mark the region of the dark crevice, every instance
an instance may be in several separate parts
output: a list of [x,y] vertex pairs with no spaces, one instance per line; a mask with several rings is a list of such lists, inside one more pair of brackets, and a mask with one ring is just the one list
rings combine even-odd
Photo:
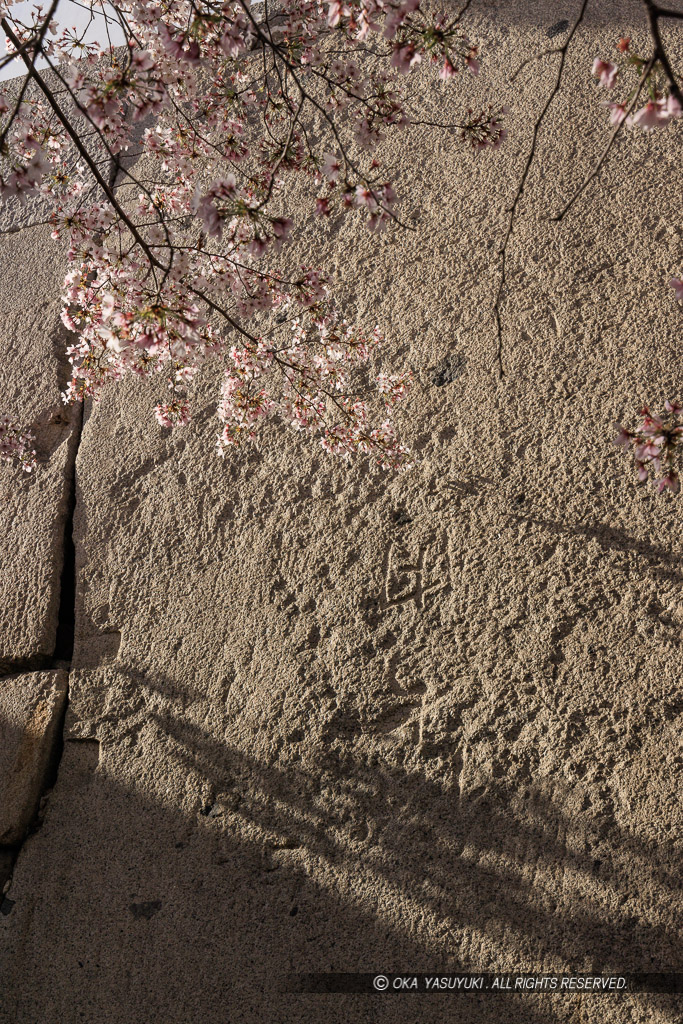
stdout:
[[[76,553],[73,533],[76,502],[76,463],[81,440],[84,418],[84,404],[80,403],[75,406],[76,418],[76,436],[67,484],[67,495],[66,516],[64,528],[63,559],[61,575],[56,638],[51,667],[70,670],[73,655],[75,636],[76,592]],[[43,795],[52,789],[56,781],[64,748],[64,723],[69,702],[69,693],[68,688],[58,729],[56,734],[57,738],[49,762],[44,781]]]
[[73,526],[76,498],[75,466],[83,424],[83,406],[81,402],[76,408],[77,421],[76,425],[77,437],[67,483],[67,503],[66,518],[64,530],[63,559],[60,587],[57,630],[53,661],[66,662],[70,665],[73,654],[75,630],[76,566]]
[[[34,813],[20,841],[12,846],[0,847],[0,914],[6,915],[10,913],[14,903],[7,895],[11,887],[13,873],[19,856],[26,841],[40,829],[49,796],[57,780],[64,747],[64,725],[68,703],[68,689],[67,695],[60,713],[42,782],[40,795]],[[50,667],[68,669],[68,665],[57,665],[53,663]]]
[[25,658],[9,659],[0,659],[0,678],[4,678],[9,676],[44,670],[63,666],[55,666],[53,656],[42,654],[37,654]]
[[67,683],[67,694],[59,718],[55,732],[55,736],[49,758],[46,766],[41,793],[36,811],[27,829],[24,841],[40,829],[46,801],[57,780],[61,761],[64,750],[64,728],[69,699]]

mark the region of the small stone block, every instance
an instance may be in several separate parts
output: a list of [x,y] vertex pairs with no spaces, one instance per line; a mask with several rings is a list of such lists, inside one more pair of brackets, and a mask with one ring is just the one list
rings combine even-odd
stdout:
[[62,670],[21,674],[0,679],[0,845],[8,846],[21,842],[39,803],[57,738],[62,714],[67,697],[68,673]]

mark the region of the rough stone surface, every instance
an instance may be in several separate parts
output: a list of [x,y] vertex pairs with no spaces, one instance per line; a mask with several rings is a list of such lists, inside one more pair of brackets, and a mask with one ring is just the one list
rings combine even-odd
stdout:
[[[566,82],[543,132],[510,250],[510,282],[503,309],[505,378],[497,381],[491,312],[503,215],[530,145],[531,119],[550,85],[545,63],[530,66],[513,94],[507,78],[570,8],[546,4],[500,4],[467,14],[488,58],[478,81],[462,81],[452,110],[435,82],[432,107],[445,119],[484,88],[515,105],[511,143],[497,157],[464,153],[457,137],[419,130],[388,147],[388,162],[403,163],[404,217],[424,207],[418,233],[388,232],[378,243],[355,224],[305,226],[295,258],[336,269],[348,309],[386,330],[390,363],[413,366],[419,381],[400,422],[419,464],[398,478],[361,464],[349,468],[275,428],[223,463],[213,453],[218,372],[209,368],[200,381],[194,426],[169,434],[151,423],[156,388],[126,383],[103,399],[86,420],[76,468],[77,620],[63,760],[42,827],[21,852],[0,924],[1,1024],[292,1022],[675,1024],[681,1003],[664,996],[533,996],[400,998],[281,996],[276,987],[291,972],[319,970],[681,971],[680,648],[682,623],[680,501],[635,487],[611,439],[611,421],[680,394],[680,312],[666,283],[683,261],[679,151],[669,133],[625,134],[597,183],[561,226],[548,221],[603,146],[607,127],[589,67],[623,33],[645,41],[640,5],[600,4],[572,44]],[[667,27],[675,61],[683,61],[680,28]],[[454,366],[459,370],[439,387],[433,368]]]
[[60,289],[64,274],[64,249],[49,238],[49,229],[43,226],[27,226],[18,233],[0,237],[0,383],[1,409],[25,429],[32,429],[37,439],[38,470],[30,475],[7,463],[0,463],[0,518],[3,524],[0,545],[0,673],[45,667],[54,652],[57,627],[60,576],[62,567],[64,532],[81,409],[65,408],[59,397],[69,375],[65,353],[67,333],[60,322]]
[[44,784],[46,774],[59,734],[67,695],[68,673],[58,670],[6,677],[0,680],[0,846],[10,846],[20,843],[35,813]]

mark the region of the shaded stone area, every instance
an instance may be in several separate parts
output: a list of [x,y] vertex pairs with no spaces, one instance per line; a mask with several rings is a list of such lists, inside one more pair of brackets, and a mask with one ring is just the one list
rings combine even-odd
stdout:
[[455,352],[430,372],[431,382],[438,387],[442,387],[453,382],[464,372],[466,361],[464,357],[461,353]]
[[[0,1021],[76,1021],[75,1008],[87,1007],[88,1020],[141,1023],[151,1019],[224,1021],[227,1007],[230,1020],[311,1021],[321,1019],[320,997],[278,995],[291,974],[306,971],[376,971],[518,969],[520,964],[546,970],[625,971],[654,961],[665,970],[678,959],[674,920],[666,928],[629,911],[635,887],[643,884],[669,904],[676,885],[674,858],[622,831],[609,830],[592,812],[580,810],[585,790],[535,784],[524,793],[501,778],[480,794],[460,792],[453,777],[445,783],[426,761],[379,764],[364,753],[345,754],[342,747],[310,749],[303,764],[268,765],[188,722],[185,709],[173,718],[169,700],[165,716],[159,704],[136,733],[105,745],[99,763],[94,743],[67,740],[60,778],[48,816],[12,886],[13,905],[5,920],[12,934],[24,936],[21,947],[5,954],[10,979],[30,961],[30,983],[7,987]],[[507,995],[445,1003],[445,997],[419,1001],[420,1022],[514,1020],[529,1024],[584,1020],[674,1021],[677,1004],[669,997],[538,997]],[[407,999],[337,996],[327,999],[323,1015],[331,1021],[415,1022],[416,1006]],[[35,901],[49,857],[63,867],[50,873],[50,898]],[[41,955],[47,948],[61,952],[58,966]],[[213,816],[202,814],[201,799],[217,810]],[[151,778],[163,762],[165,778]]]
[[569,23],[567,19],[561,19],[548,28],[546,34],[549,38],[553,38],[558,35],[564,33],[569,27]]

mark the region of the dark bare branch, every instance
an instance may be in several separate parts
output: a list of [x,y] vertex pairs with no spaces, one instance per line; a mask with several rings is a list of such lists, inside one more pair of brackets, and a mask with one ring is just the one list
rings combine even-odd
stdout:
[[638,86],[628,106],[625,111],[624,116],[617,124],[613,130],[597,162],[587,175],[581,185],[566,204],[551,220],[556,221],[561,221],[592,180],[597,176],[609,153],[626,119],[632,112],[647,78],[655,62],[654,54],[646,65],[640,78]]
[[683,107],[683,95],[675,77],[662,41],[659,26],[659,19],[664,16],[683,18],[683,13],[666,11],[650,0],[642,0],[647,15],[649,31],[654,44],[653,61],[659,62],[668,81],[671,93]]

